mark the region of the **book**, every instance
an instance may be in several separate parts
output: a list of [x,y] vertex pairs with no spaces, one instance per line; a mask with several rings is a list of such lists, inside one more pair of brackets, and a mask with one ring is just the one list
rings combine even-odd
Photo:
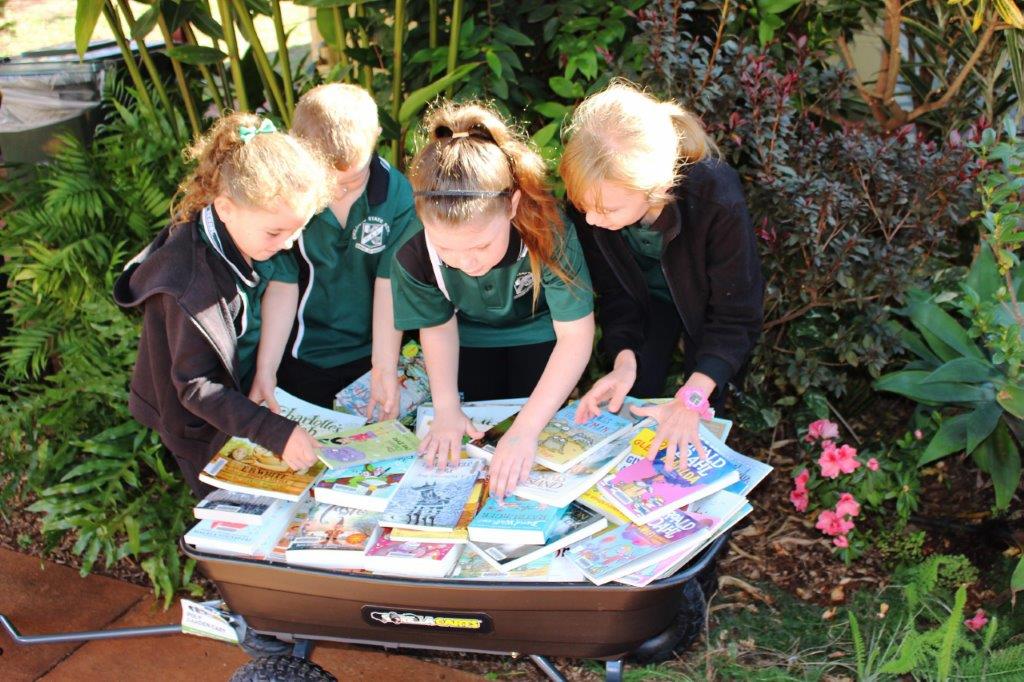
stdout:
[[627,517],[606,499],[599,491],[595,485],[585,491],[576,501],[603,516],[612,524],[617,525],[629,524],[632,521]]
[[566,552],[566,556],[578,566],[587,578],[596,584],[601,585],[639,570],[662,559],[668,555],[683,550],[687,544],[699,544],[710,535],[710,520],[695,518],[682,511],[675,510],[644,525],[629,524],[616,527],[597,537],[589,538],[573,546]]
[[366,421],[365,417],[344,413],[329,409],[310,403],[292,395],[280,388],[276,388],[274,394],[280,408],[280,415],[297,423],[301,426],[315,438],[331,433],[363,425]]
[[526,481],[522,483],[513,491],[515,495],[558,507],[563,507],[576,500],[601,479],[625,457],[629,454],[633,428],[601,446],[592,453],[562,473],[535,465],[532,469]]
[[292,540],[298,533],[311,508],[316,503],[313,499],[307,496],[302,498],[296,503],[292,516],[285,528],[273,546],[260,557],[265,561],[286,563],[286,551]]
[[226,490],[266,496],[292,501],[298,500],[314,483],[324,471],[324,465],[319,461],[304,471],[293,471],[280,457],[266,449],[246,439],[236,437],[229,440],[199,474],[199,479],[212,486]]
[[586,580],[581,571],[571,562],[556,553],[548,554],[528,563],[506,572],[501,571],[494,567],[476,552],[470,551],[462,554],[450,578],[459,580],[501,582],[585,582]]
[[421,459],[417,459],[409,468],[398,485],[380,520],[382,526],[430,530],[453,530],[458,523],[481,469],[481,461],[473,459],[462,459],[457,464],[446,469],[433,469]]
[[419,439],[408,429],[396,420],[388,420],[332,433],[317,437],[323,446],[319,452],[319,457],[326,466],[332,469],[342,469],[366,462],[372,462],[415,454],[419,445]]
[[366,569],[376,573],[415,577],[446,577],[454,567],[462,551],[463,545],[452,543],[436,543],[393,540],[390,536],[390,529],[380,528],[365,555],[364,564]]
[[[460,409],[470,418],[477,429],[484,430],[510,417],[514,417],[526,402],[526,398],[487,401],[463,402]],[[434,417],[434,406],[430,403],[426,403],[416,408],[416,415],[415,434],[422,439],[428,432]]]
[[[399,381],[399,419],[403,418],[412,414],[416,407],[430,399],[430,389],[425,365],[420,347],[415,341],[409,341],[401,349],[397,370]],[[334,404],[336,410],[353,415],[364,417],[370,400],[371,372],[367,372],[359,378],[336,394]],[[375,408],[374,418],[379,413]]]
[[311,493],[316,500],[325,503],[381,512],[385,509],[400,481],[408,469],[417,459],[416,455],[407,456],[366,463],[342,469],[328,469],[312,488]]
[[511,495],[500,501],[495,498],[489,498],[468,527],[469,539],[476,543],[531,545],[542,545],[546,543],[550,534],[566,511],[566,507],[556,507]]
[[363,556],[370,538],[376,530],[379,513],[327,504],[318,502],[313,505],[286,549],[286,560],[288,564],[327,569],[363,569]]
[[708,458],[701,459],[692,444],[689,448],[688,468],[682,471],[664,466],[666,451],[661,449],[654,459],[630,454],[610,473],[596,485],[605,498],[636,524],[645,524],[678,508],[696,501],[728,486],[739,480],[738,470],[732,465],[711,445],[711,440],[701,439]]
[[495,568],[503,572],[507,572],[589,537],[608,527],[608,521],[601,515],[577,503],[572,503],[550,534],[547,545],[527,545],[484,543],[469,542],[469,547],[483,558]]
[[477,481],[472,490],[471,494],[464,507],[462,514],[453,530],[417,530],[406,528],[391,528],[391,536],[393,540],[407,540],[429,542],[447,542],[463,544],[468,541],[468,526],[482,506],[485,495],[486,483],[482,481]]
[[275,506],[286,504],[284,500],[268,497],[219,489],[215,489],[210,493],[193,508],[194,518],[203,519],[221,520],[251,525],[261,525],[265,516],[271,513]]
[[739,480],[724,489],[745,497],[774,469],[769,465],[737,452],[725,444],[721,438],[717,438],[702,431],[700,436],[705,439],[732,465],[737,468]]
[[202,519],[185,534],[184,541],[200,551],[248,557],[260,558],[271,550],[292,517],[296,503],[286,503],[276,507],[264,518],[263,523],[257,525],[212,519]]

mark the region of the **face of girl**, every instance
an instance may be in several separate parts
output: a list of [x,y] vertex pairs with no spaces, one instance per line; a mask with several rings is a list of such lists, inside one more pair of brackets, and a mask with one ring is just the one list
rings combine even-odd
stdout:
[[215,209],[242,255],[249,261],[266,261],[281,250],[290,247],[301,230],[308,222],[312,216],[312,212],[298,212],[286,202],[279,198],[270,205],[258,208],[253,208],[241,205],[222,195],[214,200]]
[[645,192],[633,189],[603,179],[596,184],[593,190],[586,195],[578,205],[579,209],[585,212],[588,224],[604,229],[619,230],[639,222],[653,210]]
[[515,214],[519,199],[519,190],[512,195],[511,214],[497,213],[479,220],[459,225],[423,220],[424,228],[440,259],[450,267],[456,268],[470,276],[479,277],[491,270],[504,256],[508,249],[510,223]]

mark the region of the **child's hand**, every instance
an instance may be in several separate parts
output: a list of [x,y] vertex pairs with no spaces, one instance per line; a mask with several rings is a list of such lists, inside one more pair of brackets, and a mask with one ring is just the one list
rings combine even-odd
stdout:
[[282,459],[290,468],[296,471],[303,471],[317,462],[317,451],[320,444],[303,428],[296,426],[293,430],[285,446]]
[[589,391],[581,398],[575,416],[577,423],[582,423],[601,414],[600,404],[607,401],[609,411],[618,413],[626,396],[636,380],[637,371],[635,357],[631,350],[623,350],[617,356],[613,370],[608,374],[596,381]]
[[373,420],[374,410],[379,407],[379,416],[378,421],[382,421],[397,418],[399,409],[399,382],[397,373],[394,367],[385,370],[374,366],[371,371],[370,396],[365,415],[369,420]]
[[254,403],[259,404],[266,402],[266,406],[275,414],[280,414],[280,407],[274,396],[276,385],[276,377],[271,374],[261,374],[258,370],[254,377],[251,389],[248,396]]
[[528,479],[537,451],[537,437],[516,432],[513,427],[498,442],[490,463],[489,484],[490,493],[500,500],[510,493],[521,483]]
[[662,442],[666,441],[666,454],[664,462],[666,468],[681,471],[688,469],[689,445],[693,445],[701,459],[706,459],[707,455],[699,438],[699,426],[700,416],[696,411],[689,409],[677,398],[666,403],[642,407],[630,406],[631,411],[638,416],[653,417],[657,422],[658,428],[647,454],[648,459],[653,459],[657,453]]
[[471,420],[458,408],[447,411],[437,410],[429,431],[420,444],[419,451],[429,466],[436,468],[446,468],[449,464],[456,465],[461,457],[462,439],[464,434],[468,434],[473,439],[482,437],[483,433],[476,429]]

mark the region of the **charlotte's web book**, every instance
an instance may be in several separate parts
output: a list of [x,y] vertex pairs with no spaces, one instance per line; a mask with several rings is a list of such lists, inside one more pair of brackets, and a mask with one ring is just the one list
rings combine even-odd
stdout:
[[272,509],[264,519],[261,525],[244,524],[226,521],[206,519],[200,521],[185,534],[185,542],[196,547],[200,551],[252,557],[261,557],[270,551],[291,519],[296,507],[296,503],[286,503]]
[[[416,407],[430,398],[430,390],[423,356],[417,343],[410,341],[402,347],[397,370],[399,381],[399,419],[412,414]],[[335,398],[334,409],[350,414],[365,417],[366,410],[369,405],[371,380],[371,371],[338,392]],[[375,408],[375,419],[379,411]]]
[[416,455],[395,458],[362,464],[342,469],[328,469],[310,491],[316,500],[330,504],[345,506],[379,512],[385,509],[400,481],[408,469],[417,459]]
[[453,530],[459,521],[480,471],[481,461],[474,459],[461,459],[456,465],[441,469],[433,469],[421,459],[417,459],[403,477],[385,510],[380,521],[382,526],[409,528],[425,530]]
[[566,507],[556,507],[511,495],[500,501],[492,496],[468,525],[469,539],[476,543],[517,544],[543,545],[566,511]]
[[675,552],[682,551],[687,544],[699,544],[710,535],[710,521],[693,517],[684,512],[676,510],[645,525],[628,524],[614,528],[599,536],[587,539],[575,545],[567,551],[566,556],[580,568],[589,580],[600,585],[637,571]]
[[379,530],[364,558],[364,565],[366,569],[376,573],[416,577],[443,577],[448,575],[454,567],[462,551],[463,545],[451,543],[435,543],[408,541],[396,541],[390,538],[390,529],[384,528]]
[[[461,404],[461,409],[472,421],[476,428],[485,431],[492,426],[504,420],[517,414],[525,403],[526,398],[485,401],[465,402]],[[434,406],[430,403],[426,403],[417,407],[415,433],[419,438],[423,438],[428,432],[434,417]]]
[[510,571],[595,534],[608,527],[608,521],[603,516],[577,503],[572,503],[550,534],[547,545],[526,545],[483,543],[470,542],[469,546],[495,568],[503,572]]
[[359,426],[365,423],[365,418],[332,410],[310,403],[292,395],[280,388],[276,388],[274,395],[279,405],[281,416],[296,422],[315,438],[331,433]]
[[688,468],[681,470],[664,465],[666,450],[660,450],[653,460],[630,454],[613,471],[597,484],[599,491],[615,506],[635,523],[642,524],[647,523],[678,508],[696,501],[728,486],[739,480],[738,471],[714,448],[709,440],[701,439],[708,458],[701,459],[693,446],[689,446]]
[[394,541],[407,540],[424,542],[463,543],[467,542],[469,537],[468,527],[482,505],[486,487],[486,482],[478,480],[473,487],[470,497],[467,501],[460,518],[453,530],[417,530],[406,528],[391,528],[391,537]]
[[332,433],[318,437],[323,446],[319,453],[320,460],[331,469],[341,469],[365,462],[373,462],[402,456],[415,455],[419,444],[419,439],[408,429],[396,420],[388,420]]
[[219,489],[215,489],[211,492],[193,508],[195,518],[228,521],[252,525],[260,525],[265,517],[277,506],[288,504],[285,500]]
[[377,528],[379,513],[320,503],[315,503],[286,550],[286,559],[289,564],[330,569],[363,569],[363,555],[368,545],[368,541]]
[[304,471],[294,471],[278,456],[266,449],[246,439],[233,438],[228,441],[199,474],[199,480],[215,487],[227,490],[296,501],[309,489],[324,470],[324,465],[319,461]]

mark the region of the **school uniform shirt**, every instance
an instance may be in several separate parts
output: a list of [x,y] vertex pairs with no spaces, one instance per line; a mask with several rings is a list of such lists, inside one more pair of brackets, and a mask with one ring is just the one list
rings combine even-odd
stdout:
[[460,345],[467,347],[506,347],[532,344],[556,340],[552,321],[567,322],[583,318],[594,310],[589,273],[575,232],[570,228],[563,232],[560,245],[556,247],[556,261],[570,279],[569,285],[546,266],[541,267],[540,293],[534,306],[534,277],[531,271],[529,254],[517,230],[510,226],[509,246],[503,258],[488,272],[478,277],[470,276],[443,263],[429,246],[425,231],[415,234],[396,252],[392,279],[395,325],[400,330],[420,329],[439,325],[458,315]]
[[661,259],[664,241],[663,234],[673,216],[672,211],[663,211],[656,222],[651,225],[637,223],[622,230],[624,240],[642,273],[651,297],[666,303],[672,303],[670,290],[662,268]]
[[296,244],[290,251],[275,256],[279,269],[275,271],[286,281],[297,281],[299,285],[299,302],[297,315],[286,351],[293,357],[321,368],[331,368],[369,356],[371,351],[373,289],[377,278],[389,279],[393,252],[408,235],[422,228],[416,216],[411,186],[405,177],[376,154],[371,160],[366,189],[352,205],[344,227],[329,208],[314,216],[302,232]]

